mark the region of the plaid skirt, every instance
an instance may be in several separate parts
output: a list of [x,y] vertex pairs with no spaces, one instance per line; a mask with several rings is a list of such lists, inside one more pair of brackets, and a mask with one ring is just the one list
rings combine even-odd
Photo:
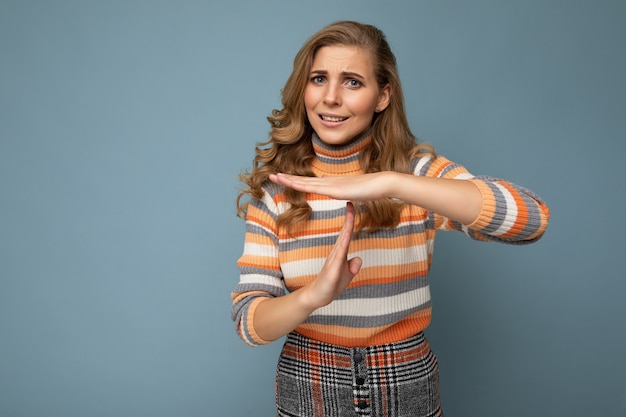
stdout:
[[293,332],[288,335],[279,359],[276,380],[276,395],[277,415],[288,417],[342,417],[346,416],[397,417],[434,417],[443,415],[440,406],[438,364],[423,333],[403,341],[389,344],[367,347],[349,348],[326,344]]

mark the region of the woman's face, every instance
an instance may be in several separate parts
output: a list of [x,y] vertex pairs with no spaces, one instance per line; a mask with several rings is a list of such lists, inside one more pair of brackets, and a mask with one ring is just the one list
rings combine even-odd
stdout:
[[373,69],[373,63],[370,54],[356,47],[338,45],[322,47],[318,50],[314,58],[304,94],[304,101],[308,119],[312,127],[323,142],[330,145],[344,145],[359,137],[370,128],[376,109],[383,110],[388,106],[390,98],[390,86],[379,89]]

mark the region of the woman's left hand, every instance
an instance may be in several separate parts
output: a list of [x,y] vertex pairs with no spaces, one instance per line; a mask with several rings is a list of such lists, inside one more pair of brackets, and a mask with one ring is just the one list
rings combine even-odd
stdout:
[[375,200],[388,197],[393,174],[392,172],[381,172],[352,176],[314,177],[298,176],[280,173],[270,175],[269,179],[273,182],[302,192],[323,195],[339,200],[364,201]]

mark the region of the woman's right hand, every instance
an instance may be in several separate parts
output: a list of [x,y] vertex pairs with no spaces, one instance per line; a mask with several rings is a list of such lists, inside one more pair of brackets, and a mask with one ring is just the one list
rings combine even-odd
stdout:
[[362,260],[358,256],[348,260],[348,252],[354,226],[355,210],[352,203],[347,203],[345,221],[337,239],[322,268],[316,279],[311,283],[295,291],[280,297],[264,298],[255,309],[253,328],[259,337],[269,342],[277,339],[292,331],[308,318],[313,311],[332,302],[348,285],[361,268]]
[[303,302],[307,304],[310,308],[315,309],[330,304],[348,285],[361,268],[362,262],[361,258],[357,257],[350,259],[347,257],[354,227],[355,211],[353,204],[348,202],[346,208],[346,214],[344,224],[332,249],[328,256],[322,269],[318,275],[316,280],[301,289]]

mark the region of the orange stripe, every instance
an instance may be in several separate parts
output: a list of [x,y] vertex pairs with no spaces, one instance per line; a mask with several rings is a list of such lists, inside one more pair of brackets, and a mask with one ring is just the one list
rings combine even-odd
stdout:
[[[389,272],[389,267],[379,267],[375,269],[379,269],[386,270],[384,275],[382,276],[374,272],[362,271],[354,278],[347,288],[357,288],[361,286],[381,284],[390,284],[414,279],[416,275],[413,272],[399,275],[395,274]],[[295,291],[311,283],[316,280],[318,274],[308,274],[290,278],[284,278],[286,288],[290,291]],[[428,272],[426,268],[419,271],[424,275]]]
[[365,347],[377,344],[384,344],[406,339],[424,330],[430,322],[431,318],[431,307],[417,312],[404,319],[390,326],[375,327],[362,329],[358,329],[341,326],[310,324],[304,324],[295,329],[300,333],[312,339],[323,340],[327,343],[351,347]]
[[519,193],[512,187],[507,183],[501,183],[500,185],[504,186],[512,195],[517,206],[517,211],[518,211],[516,220],[512,228],[501,237],[505,238],[513,237],[521,233],[528,221],[528,209],[523,199]]

